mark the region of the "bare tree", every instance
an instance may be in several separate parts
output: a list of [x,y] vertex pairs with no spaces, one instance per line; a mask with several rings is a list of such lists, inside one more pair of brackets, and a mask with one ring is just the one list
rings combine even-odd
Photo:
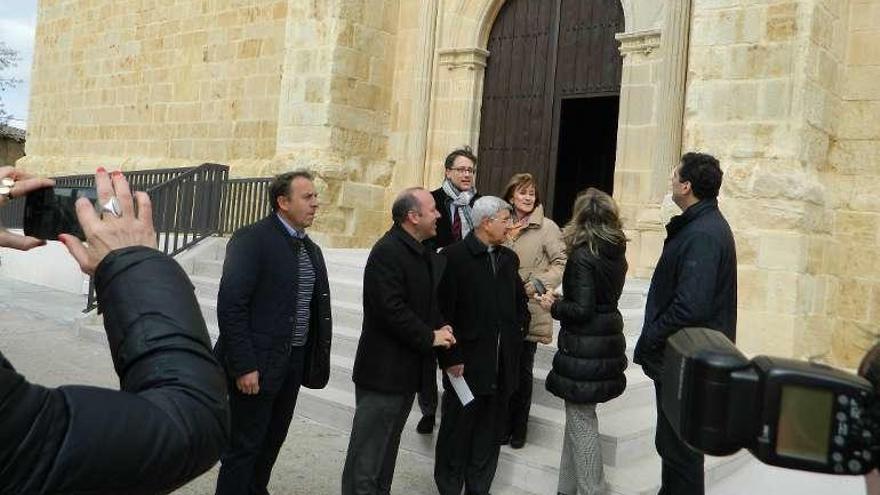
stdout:
[[11,77],[6,77],[1,74],[8,69],[16,66],[20,60],[20,56],[17,50],[9,47],[2,41],[0,41],[0,123],[5,125],[12,116],[6,112],[2,99],[2,92],[9,88],[13,87],[22,81]]

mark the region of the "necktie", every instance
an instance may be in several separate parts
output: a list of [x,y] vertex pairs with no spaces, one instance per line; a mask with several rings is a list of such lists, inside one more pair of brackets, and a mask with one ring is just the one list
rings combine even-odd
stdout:
[[462,232],[461,219],[458,211],[458,207],[453,208],[452,231],[453,238],[457,241],[462,239]]

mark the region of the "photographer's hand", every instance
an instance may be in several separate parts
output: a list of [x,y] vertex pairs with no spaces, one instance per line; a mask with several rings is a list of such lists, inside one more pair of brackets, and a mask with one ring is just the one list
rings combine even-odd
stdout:
[[[107,254],[114,250],[134,246],[144,246],[156,249],[156,235],[153,227],[151,203],[148,194],[141,192],[135,193],[133,198],[129,185],[122,173],[118,171],[108,174],[104,168],[99,168],[95,175],[95,180],[99,204],[104,205],[115,196],[120,203],[121,216],[106,214],[99,216],[89,200],[84,198],[79,199],[76,204],[77,217],[86,237],[86,245],[74,236],[67,234],[60,235],[59,240],[64,244],[86,274],[93,275],[97,267]],[[139,211],[136,217],[134,205],[136,199]]]
[[[0,180],[10,178],[16,181],[9,192],[10,197],[16,198],[24,196],[33,191],[55,185],[53,180],[44,178],[37,178],[8,166],[0,167]],[[0,247],[5,247],[24,251],[44,245],[45,241],[37,238],[24,236],[11,233],[4,228],[0,227]],[[9,201],[5,195],[0,195],[0,207],[4,206]]]

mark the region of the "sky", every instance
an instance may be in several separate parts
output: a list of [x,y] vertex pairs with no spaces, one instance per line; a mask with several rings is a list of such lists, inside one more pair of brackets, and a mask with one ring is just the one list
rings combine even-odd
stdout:
[[0,0],[0,39],[8,46],[19,52],[20,60],[17,66],[2,73],[2,78],[12,77],[23,81],[15,87],[8,89],[0,94],[7,111],[14,117],[10,124],[25,129],[28,111],[30,82],[36,20],[37,0]]

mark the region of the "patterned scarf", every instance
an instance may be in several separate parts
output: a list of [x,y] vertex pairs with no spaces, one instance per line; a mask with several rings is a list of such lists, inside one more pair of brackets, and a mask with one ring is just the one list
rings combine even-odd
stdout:
[[473,187],[467,191],[459,191],[452,183],[449,179],[445,179],[442,185],[442,188],[446,195],[453,200],[453,204],[456,206],[456,210],[461,220],[462,231],[461,233],[462,239],[467,236],[470,231],[473,230],[472,213],[472,209],[470,203],[476,192]]

